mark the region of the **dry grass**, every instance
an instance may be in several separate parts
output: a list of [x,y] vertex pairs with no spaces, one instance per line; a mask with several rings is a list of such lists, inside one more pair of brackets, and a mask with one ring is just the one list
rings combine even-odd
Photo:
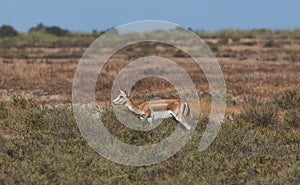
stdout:
[[[0,184],[28,184],[47,183],[58,184],[63,183],[70,184],[83,183],[118,184],[122,183],[133,184],[182,184],[186,183],[231,184],[295,184],[299,183],[299,93],[296,97],[298,103],[292,104],[293,96],[276,96],[287,90],[299,89],[300,75],[299,52],[300,40],[282,39],[273,40],[245,39],[236,40],[219,38],[207,38],[214,49],[224,75],[227,88],[227,122],[223,124],[219,134],[207,151],[201,153],[197,150],[202,133],[208,122],[207,116],[211,107],[209,87],[205,77],[199,68],[188,57],[176,57],[169,51],[165,56],[176,62],[188,72],[195,84],[200,97],[200,104],[201,118],[195,134],[190,142],[178,153],[169,159],[159,164],[146,167],[139,167],[123,166],[112,162],[100,156],[90,148],[78,130],[72,111],[67,107],[39,109],[39,105],[50,104],[70,103],[73,77],[80,58],[78,53],[83,52],[82,48],[0,48],[0,122],[1,160]],[[167,51],[156,45],[156,49],[130,56],[120,53],[111,58],[99,76],[96,87],[96,97],[98,102],[110,105],[110,92],[113,80],[121,69],[133,59],[154,52]],[[169,82],[158,78],[146,78],[139,81],[133,88],[131,94],[134,100],[138,102],[150,99],[157,96],[164,98],[178,97],[176,90]],[[107,127],[126,142],[139,144],[145,141],[144,133],[133,132],[119,125],[112,111],[108,114],[104,114],[107,120]],[[160,128],[155,131],[171,131],[176,126],[172,124],[162,124]],[[262,105],[273,100],[278,97],[272,105],[279,109],[264,109]],[[165,137],[164,132],[157,136],[145,134],[156,141],[161,137]],[[284,108],[291,108],[285,104],[295,106],[290,110],[280,110]],[[31,98],[35,101],[28,100],[22,96]],[[23,94],[21,97],[14,94]]]
[[[300,65],[299,60],[300,56],[296,51],[299,47],[300,40],[276,40],[271,42],[267,40],[251,39],[241,39],[237,41],[230,40],[226,43],[222,43],[220,39],[206,39],[208,43],[215,44],[219,50],[215,53],[222,69],[227,87],[228,106],[227,113],[237,113],[247,104],[252,101],[260,102],[272,98],[274,94],[287,90],[296,88],[300,81]],[[5,51],[0,58],[0,91],[8,96],[17,93],[29,94],[37,99],[41,104],[50,102],[55,103],[65,103],[71,101],[71,90],[74,73],[84,48],[77,48],[72,48],[0,48]],[[128,51],[132,52],[132,48],[126,48],[110,59],[99,76],[97,83],[96,90],[97,101],[109,104],[110,98],[110,90],[113,80],[121,69],[132,61],[125,53]],[[151,50],[143,53],[139,53],[139,57],[145,55],[155,52],[176,62],[187,71],[193,80],[201,97],[201,110],[206,113],[209,112],[209,102],[207,96],[210,92],[208,84],[205,77],[202,72],[190,58],[182,57],[173,57],[168,53],[164,56],[165,49],[160,49],[164,46],[157,45],[155,50]],[[154,94],[163,97],[176,97],[176,91],[171,85],[153,78],[154,79],[143,79],[137,84],[133,90],[132,95],[135,99],[141,98],[139,94],[148,95],[145,98],[153,96]],[[61,96],[64,98],[39,98],[39,96],[49,96],[51,95]],[[138,52],[142,50],[134,48]],[[8,58],[7,53],[12,56]]]

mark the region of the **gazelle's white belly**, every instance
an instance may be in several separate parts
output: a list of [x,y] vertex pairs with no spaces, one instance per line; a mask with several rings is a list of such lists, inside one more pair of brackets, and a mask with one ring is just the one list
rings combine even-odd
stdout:
[[163,119],[172,117],[171,113],[169,112],[171,111],[160,111],[156,112],[153,112],[151,116],[154,118],[152,119]]

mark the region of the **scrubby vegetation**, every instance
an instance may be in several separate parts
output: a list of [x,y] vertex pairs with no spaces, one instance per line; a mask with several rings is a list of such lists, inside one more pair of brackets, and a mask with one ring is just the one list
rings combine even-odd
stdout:
[[[293,110],[296,114],[289,112],[282,117],[274,112],[283,110],[280,103],[264,104],[262,108],[245,110],[245,112],[235,116],[233,121],[228,121],[223,124],[219,134],[211,146],[205,152],[198,152],[197,147],[208,120],[205,116],[200,119],[196,132],[188,143],[179,153],[162,163],[143,167],[133,167],[116,164],[100,156],[90,148],[81,135],[77,127],[70,107],[47,109],[41,109],[31,100],[18,95],[14,97],[13,102],[9,103],[0,102],[0,138],[1,142],[0,147],[0,184],[56,184],[60,183],[67,184],[126,184],[145,184],[150,183],[159,184],[242,184],[246,183],[255,184],[298,184],[300,177],[300,162],[299,107],[288,108],[289,111]],[[108,110],[103,119],[111,133],[117,135],[118,139],[126,143],[138,145],[144,142],[157,142],[171,133],[175,126],[172,121],[168,124],[163,124],[153,131],[149,132],[133,132],[121,126],[116,122],[112,112]],[[286,97],[292,93],[286,92],[279,100],[290,101],[285,103],[294,103],[294,98]]]
[[[99,102],[110,102],[110,90],[115,75],[132,60],[145,56],[156,55],[170,58],[186,69],[199,91],[200,98],[201,116],[195,133],[185,147],[178,153],[162,163],[143,167],[133,167],[116,164],[98,155],[86,142],[79,132],[70,105],[73,76],[80,57],[89,45],[104,32],[94,31],[90,33],[74,33],[58,27],[40,24],[25,33],[19,33],[12,27],[5,25],[0,28],[0,73],[0,154],[0,184],[203,184],[299,184],[300,175],[300,108],[299,79],[299,56],[300,30],[226,30],[215,32],[194,31],[203,38],[218,58],[225,78],[227,89],[227,117],[217,137],[209,148],[203,152],[198,151],[199,142],[208,122],[207,114],[210,110],[210,93],[206,78],[184,52],[166,44],[151,42],[133,44],[122,49],[112,57],[99,76],[96,87],[96,97]],[[108,130],[117,138],[126,143],[137,145],[156,143],[169,135],[176,126],[174,121],[168,120],[152,131],[140,132],[129,129],[117,121],[112,110],[108,108],[102,118]],[[176,89],[166,81],[150,78],[138,81],[132,92],[136,102],[156,97],[177,97]]]
[[223,30],[214,32],[196,31],[196,33],[200,36],[204,38],[210,37],[211,38],[221,38],[219,37],[226,38],[230,38],[234,40],[235,41],[237,41],[243,38],[247,38],[268,39],[300,39],[300,30],[298,29],[284,30],[280,30],[260,29],[245,30],[233,29],[225,29]]
[[[61,28],[57,26],[47,26],[41,23],[36,26],[29,29],[28,33],[18,33],[12,26],[8,25],[4,25],[0,27],[0,47],[24,47],[28,46],[43,47],[59,47],[63,46],[65,47],[78,46],[87,46],[102,34],[111,29],[111,28],[104,31],[93,30],[89,33],[78,33],[72,32],[66,29]],[[266,47],[276,45],[276,43],[271,40],[277,39],[300,39],[300,30],[297,29],[293,30],[280,30],[258,29],[248,30],[228,29],[213,32],[199,31],[195,30],[194,32],[202,38],[204,39],[215,38],[223,38],[219,44],[227,44],[229,39],[231,39],[234,41],[239,41],[242,39],[259,39],[270,40],[266,45]]]

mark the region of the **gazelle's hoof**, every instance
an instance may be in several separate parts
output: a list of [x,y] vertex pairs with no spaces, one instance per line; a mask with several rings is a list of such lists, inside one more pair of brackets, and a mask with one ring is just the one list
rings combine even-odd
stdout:
[[186,129],[189,130],[191,129],[191,126],[186,126]]

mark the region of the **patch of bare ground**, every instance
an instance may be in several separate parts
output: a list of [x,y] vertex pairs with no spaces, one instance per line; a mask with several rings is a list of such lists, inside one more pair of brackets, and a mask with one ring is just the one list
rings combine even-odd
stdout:
[[[264,101],[273,98],[274,94],[290,89],[298,87],[300,83],[300,55],[299,51],[300,45],[300,40],[281,39],[275,40],[245,39],[241,39],[237,41],[231,40],[225,42],[220,39],[217,38],[204,40],[215,48],[215,53],[222,69],[227,89],[227,113],[238,113],[252,101]],[[6,50],[0,52],[0,81],[1,101],[9,101],[12,94],[28,94],[40,104],[71,103],[71,98],[73,77],[81,55],[85,48],[3,48]],[[110,92],[114,79],[121,69],[135,59],[128,56],[122,52],[117,55],[114,55],[103,68],[97,81],[96,88],[96,101],[110,105],[111,96]],[[200,97],[200,111],[206,114],[210,112],[210,90],[205,76],[201,70],[190,57],[174,57],[169,53],[165,56],[174,61],[188,72],[196,86]],[[178,97],[176,90],[171,84],[164,80],[155,78],[148,78],[139,81],[132,90],[131,96],[137,101],[148,100],[155,96],[166,98]],[[165,50],[159,45],[155,47],[155,52],[163,55]],[[132,51],[142,51],[138,47]]]

